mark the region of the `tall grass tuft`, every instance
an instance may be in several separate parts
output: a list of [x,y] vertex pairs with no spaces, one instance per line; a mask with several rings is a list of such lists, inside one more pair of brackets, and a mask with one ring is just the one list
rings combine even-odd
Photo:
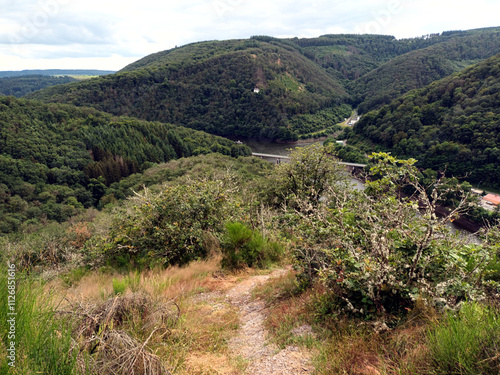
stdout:
[[476,303],[466,303],[457,314],[449,313],[444,322],[438,323],[429,331],[428,335],[430,351],[436,369],[438,374],[482,375],[500,373],[500,314],[498,310]]
[[112,283],[114,295],[123,295],[125,292],[128,286],[128,280],[125,278],[120,279],[116,278],[112,278]]
[[231,222],[226,224],[226,229],[222,246],[223,254],[221,265],[226,268],[233,269],[242,268],[246,266],[251,267],[265,267],[279,260],[283,253],[283,246],[277,242],[271,241],[255,230],[250,229],[247,225],[239,222]]
[[0,367],[1,373],[14,374],[25,374],[38,373],[58,375],[77,374],[78,370],[77,358],[78,350],[74,348],[68,319],[55,314],[55,300],[53,296],[45,292],[43,286],[28,278],[23,278],[21,274],[17,274],[15,297],[15,339],[10,336],[10,324],[6,321],[13,316],[9,315],[7,294],[8,288],[8,280],[6,268],[1,266],[0,275],[0,336],[4,347],[9,347],[11,340],[16,345],[15,368],[4,364]]

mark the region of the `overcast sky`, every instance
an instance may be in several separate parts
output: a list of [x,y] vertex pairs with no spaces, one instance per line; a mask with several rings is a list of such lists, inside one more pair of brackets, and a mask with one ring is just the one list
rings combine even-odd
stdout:
[[0,0],[0,70],[45,69],[93,69],[116,70],[149,54],[196,41],[247,38],[253,35],[269,35],[277,37],[315,37],[326,34],[348,33],[393,35],[398,38],[413,37],[450,30],[500,26],[500,0],[307,0],[147,0]]

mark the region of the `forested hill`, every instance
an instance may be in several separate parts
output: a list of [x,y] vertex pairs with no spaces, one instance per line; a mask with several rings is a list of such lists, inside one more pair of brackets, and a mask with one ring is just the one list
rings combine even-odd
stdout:
[[439,35],[430,38],[397,39],[393,36],[383,35],[332,34],[321,36],[317,38],[294,38],[290,40],[299,47],[305,56],[324,68],[327,72],[345,85],[377,68],[382,64],[400,55],[441,42],[448,37]]
[[396,57],[364,75],[350,84],[350,91],[360,114],[373,109],[377,109],[410,90],[423,87],[428,84],[490,57],[500,52],[500,28],[476,30],[468,32],[452,33],[447,37],[434,37],[429,40],[441,41],[425,48],[418,49]]
[[7,233],[16,230],[26,220],[65,220],[81,208],[113,201],[114,197],[105,197],[107,186],[130,174],[139,172],[152,165],[181,157],[216,152],[234,156],[250,154],[250,150],[227,139],[214,136],[201,132],[172,125],[114,116],[89,108],[79,108],[69,105],[47,104],[10,97],[0,98],[0,233]]
[[420,166],[437,170],[446,170],[448,175],[466,176],[469,181],[500,188],[500,53],[493,57],[453,75],[431,84],[421,89],[415,90],[393,101],[379,110],[368,113],[354,127],[354,140],[362,136],[402,157],[413,157],[419,160]]
[[157,121],[170,122],[224,136],[234,135],[275,139],[296,139],[298,135],[321,130],[348,115],[351,108],[341,104],[348,98],[345,90],[319,66],[306,57],[288,42],[266,37],[241,40],[196,43],[145,57],[116,74],[105,76],[74,84],[52,87],[29,96],[49,102],[63,102],[83,106],[91,106],[110,113]]
[[351,106],[357,107],[360,113],[379,108],[409,90],[419,88],[492,56],[500,51],[500,27],[463,31],[450,31],[418,38],[399,40],[391,36],[375,35],[326,35],[316,38],[298,39],[279,39],[267,36],[256,36],[246,40],[215,41],[195,43],[146,56],[116,73],[82,82],[48,88],[27,96],[47,102],[59,102],[91,107],[117,115],[127,115],[147,120],[169,122],[223,136],[241,136],[285,140],[294,140],[301,136],[310,136],[327,129],[350,114]]
[[20,76],[0,78],[0,96],[7,96],[11,95],[19,98],[37,90],[52,86],[76,81],[76,79],[68,76],[57,77],[40,75],[29,75],[25,76]]

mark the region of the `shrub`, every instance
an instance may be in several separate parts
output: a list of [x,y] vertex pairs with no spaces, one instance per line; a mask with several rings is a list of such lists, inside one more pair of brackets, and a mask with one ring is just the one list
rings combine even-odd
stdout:
[[[301,284],[306,285],[317,278],[334,297],[338,310],[367,319],[383,318],[389,320],[397,320],[413,307],[415,300],[423,297],[433,306],[454,308],[460,301],[483,299],[487,288],[493,290],[499,286],[494,280],[485,280],[485,269],[489,264],[493,268],[494,256],[498,245],[493,236],[486,236],[482,244],[467,244],[457,235],[451,235],[445,224],[456,216],[468,201],[466,194],[460,196],[461,202],[456,209],[444,218],[438,218],[435,210],[446,191],[439,191],[441,180],[436,181],[433,189],[429,194],[418,182],[413,160],[398,160],[386,154],[374,154],[377,163],[372,168],[372,181],[367,183],[367,189],[363,192],[340,190],[334,186],[325,190],[324,199],[320,204],[312,205],[306,197],[297,201],[296,207],[308,207],[308,210],[299,209],[289,210],[282,217],[286,225],[293,230],[297,238],[295,256]],[[400,195],[402,187],[410,185],[415,193],[410,198]]]
[[330,187],[336,185],[345,187],[346,178],[345,173],[341,166],[335,163],[333,158],[329,152],[330,149],[317,145],[312,145],[307,147],[297,148],[291,153],[289,162],[280,164],[270,178],[268,187],[269,195],[268,199],[272,203],[278,205],[286,204],[294,208],[298,208],[298,201],[305,200],[311,205],[318,204],[325,191]]
[[262,234],[249,228],[245,224],[238,222],[231,222],[226,225],[226,230],[222,246],[223,254],[222,266],[231,269],[241,268],[245,266],[252,267],[263,267],[271,262],[277,261],[283,252],[282,246],[278,243],[265,238]]
[[207,254],[203,241],[206,233],[222,233],[224,220],[229,211],[228,196],[229,192],[222,181],[210,181],[208,182],[197,182],[190,185],[169,186],[165,187],[157,194],[153,194],[146,188],[142,194],[138,194],[132,201],[135,205],[131,209],[130,213],[124,212],[116,217],[108,236],[98,243],[91,249],[109,263],[114,264],[121,262],[129,267],[134,264],[139,266],[143,265],[150,266],[154,264],[160,264],[164,266],[172,264],[183,264]]

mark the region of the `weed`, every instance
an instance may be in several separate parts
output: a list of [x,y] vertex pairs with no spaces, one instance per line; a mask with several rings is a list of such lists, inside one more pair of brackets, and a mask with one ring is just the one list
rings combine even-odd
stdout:
[[140,273],[136,270],[136,271],[131,272],[126,276],[124,280],[125,280],[129,288],[133,293],[138,292],[140,284],[141,278],[141,277]]
[[226,225],[225,239],[222,246],[224,255],[222,261],[222,266],[231,269],[240,269],[246,266],[251,267],[263,267],[268,266],[273,262],[277,262],[283,253],[283,247],[278,242],[272,241],[266,238],[259,232],[251,229],[243,223],[237,222],[231,222]]

